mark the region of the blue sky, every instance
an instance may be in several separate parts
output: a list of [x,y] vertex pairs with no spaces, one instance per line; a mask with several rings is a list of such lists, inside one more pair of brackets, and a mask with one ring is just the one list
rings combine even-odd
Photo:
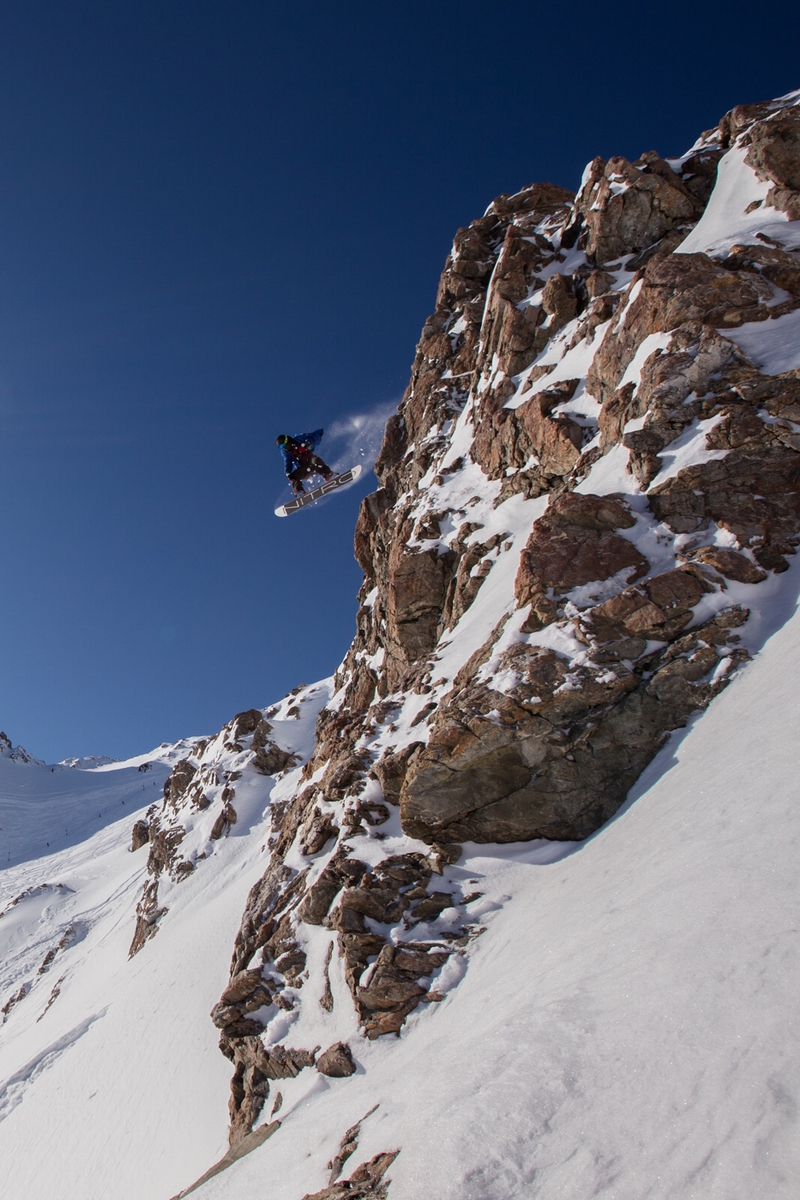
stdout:
[[798,87],[796,5],[776,3],[758,17],[752,5],[674,3],[667,9],[627,3],[497,7],[467,3],[179,2],[53,3],[16,0],[0,10],[0,728],[42,758],[99,753],[124,756],[181,736],[213,731],[236,712],[333,671],[352,637],[360,573],[351,556],[357,501],[375,485],[373,476],[319,508],[280,522],[272,512],[284,494],[275,434],[332,425],[347,414],[382,411],[399,400],[454,230],[479,215],[494,196],[542,179],[575,188],[586,160],[597,154],[679,153],[735,103],[764,99]]

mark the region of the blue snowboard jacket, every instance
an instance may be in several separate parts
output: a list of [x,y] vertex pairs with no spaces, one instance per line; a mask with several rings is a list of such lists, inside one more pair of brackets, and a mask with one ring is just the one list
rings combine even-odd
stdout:
[[[323,438],[324,429],[319,429],[310,433],[294,436],[293,440],[304,446],[311,452]],[[285,470],[286,475],[289,476],[301,463],[285,446],[281,446],[280,450],[284,460]]]

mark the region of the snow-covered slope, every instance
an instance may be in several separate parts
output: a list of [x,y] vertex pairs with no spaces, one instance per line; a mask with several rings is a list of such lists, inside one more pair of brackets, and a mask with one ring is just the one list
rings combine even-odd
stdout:
[[593,159],[577,196],[548,184],[499,198],[455,239],[400,410],[390,419],[375,470],[381,487],[361,505],[355,553],[365,573],[354,641],[335,677],[236,717],[217,734],[89,770],[0,757],[1,866],[0,1148],[11,1199],[167,1200],[184,1188],[201,1197],[394,1200],[579,1196],[788,1200],[796,1188],[798,1064],[792,1002],[798,988],[794,676],[799,665],[800,375],[796,333],[800,301],[800,92],[733,111],[681,158]]
[[[0,873],[0,1152],[4,1200],[32,1200],[58,1194],[72,1200],[113,1196],[117,1200],[166,1197],[204,1170],[226,1148],[228,1068],[209,1017],[227,973],[232,943],[248,891],[264,869],[264,819],[276,780],[249,771],[241,783],[238,823],[228,836],[209,845],[204,867],[169,895],[169,916],[144,955],[128,960],[137,900],[146,874],[147,850],[131,851],[131,826],[145,817],[174,765],[201,742],[196,737],[123,762],[88,771],[0,762],[0,823],[13,851],[12,864]],[[316,711],[330,693],[323,681],[298,717],[276,722],[285,743],[309,754]],[[283,706],[305,701],[305,690]]]
[[[800,1167],[797,1111],[800,1059],[796,1006],[800,977],[797,862],[800,851],[797,757],[800,615],[795,615],[686,735],[673,735],[618,816],[585,843],[555,849],[552,843],[467,848],[452,877],[484,895],[472,908],[487,932],[474,944],[463,980],[444,1002],[412,1017],[403,1038],[359,1043],[359,1074],[352,1079],[297,1078],[283,1083],[282,1127],[263,1147],[199,1189],[202,1200],[294,1200],[327,1184],[327,1166],[346,1130],[379,1105],[364,1123],[355,1163],[401,1147],[390,1171],[392,1200],[500,1200],[578,1196],[633,1200],[702,1197],[707,1200],[793,1197]],[[320,1019],[316,1033],[323,1044],[334,1031]],[[800,573],[794,568],[791,592],[796,595]]]
[[[618,817],[585,843],[468,847],[450,877],[483,896],[470,907],[486,933],[475,941],[463,979],[442,1003],[412,1016],[403,1038],[358,1043],[356,1077],[335,1080],[307,1072],[279,1084],[284,1097],[278,1134],[197,1192],[210,1200],[270,1198],[292,1200],[324,1185],[343,1134],[367,1114],[354,1163],[402,1146],[391,1169],[393,1198],[416,1200],[422,1194],[483,1200],[575,1194],[640,1200],[644,1197],[789,1198],[800,1167],[796,1116],[800,1055],[794,1009],[800,981],[796,867],[800,845],[796,744],[800,706],[794,682],[800,670],[800,615],[793,616],[685,737],[674,735]],[[130,819],[126,817],[67,851],[1,873],[4,898],[50,883],[4,911],[0,924],[4,966],[38,986],[0,1031],[0,1149],[9,1199],[167,1200],[226,1150],[228,1070],[207,1015],[219,993],[245,896],[262,869],[261,829],[223,842],[204,879],[193,878],[147,953],[128,961],[132,908],[145,864],[128,850]],[[321,1010],[312,1034],[322,1045],[355,1031]],[[68,927],[77,931],[41,978],[35,972]],[[55,983],[63,977],[62,995],[42,1017]],[[795,569],[785,604],[800,582]]]

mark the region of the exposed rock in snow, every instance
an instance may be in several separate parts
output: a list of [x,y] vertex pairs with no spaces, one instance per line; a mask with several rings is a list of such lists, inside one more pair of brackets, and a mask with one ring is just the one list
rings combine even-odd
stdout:
[[[157,932],[159,920],[168,910],[159,903],[159,885],[164,872],[174,885],[194,871],[198,862],[207,856],[210,843],[225,836],[238,819],[234,802],[237,782],[245,772],[276,776],[299,761],[291,751],[282,749],[271,737],[272,727],[260,710],[253,709],[237,715],[215,738],[197,741],[192,748],[192,756],[176,762],[164,786],[163,801],[149,808],[146,820],[137,822],[132,833],[132,849],[136,850],[148,840],[150,847],[147,868],[148,878],[138,905],[136,926],[130,950],[132,956]],[[189,831],[193,834],[191,851],[178,853]]]
[[355,1073],[356,1067],[353,1061],[352,1054],[348,1045],[340,1042],[333,1045],[316,1059],[316,1067],[322,1074],[333,1077],[347,1077]]
[[[778,102],[733,110],[730,121],[731,137],[744,130],[739,143],[747,149],[746,160],[760,178],[773,184],[766,196],[766,204],[785,213],[790,221],[800,220],[800,109],[797,105],[797,93],[793,93],[789,105]],[[753,121],[756,114],[760,119]]]
[[14,747],[11,741],[5,733],[0,732],[0,756],[15,762],[28,765],[33,764],[42,765],[41,760],[36,759],[21,746]]

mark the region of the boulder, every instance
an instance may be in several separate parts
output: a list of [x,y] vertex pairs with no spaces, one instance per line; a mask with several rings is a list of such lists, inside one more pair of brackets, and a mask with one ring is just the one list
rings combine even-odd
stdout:
[[411,531],[407,529],[406,534],[391,549],[388,568],[388,597],[389,639],[394,655],[405,665],[413,663],[431,651],[435,644],[452,563],[449,555],[433,550],[414,553],[407,550],[405,542]]
[[712,546],[707,546],[695,551],[692,556],[693,561],[703,563],[710,566],[727,578],[746,583],[755,584],[760,582],[767,578],[766,572],[762,570],[748,558],[744,555],[733,550]]
[[316,1069],[321,1073],[327,1076],[337,1078],[347,1077],[354,1074],[356,1069],[349,1046],[341,1042],[336,1042],[316,1058]]

